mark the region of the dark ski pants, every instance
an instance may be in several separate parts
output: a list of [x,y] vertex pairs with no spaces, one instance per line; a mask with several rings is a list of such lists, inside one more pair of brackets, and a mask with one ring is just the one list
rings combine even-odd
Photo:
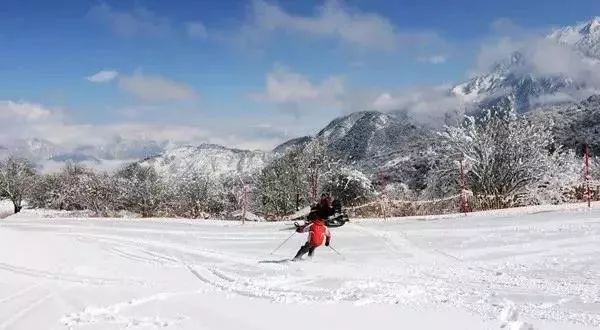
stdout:
[[301,259],[307,252],[309,257],[312,257],[315,249],[317,248],[313,246],[312,247],[308,241],[306,244],[301,247],[294,258],[296,260]]

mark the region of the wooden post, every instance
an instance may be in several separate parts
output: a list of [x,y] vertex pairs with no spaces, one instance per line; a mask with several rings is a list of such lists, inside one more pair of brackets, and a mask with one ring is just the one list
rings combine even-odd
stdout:
[[589,145],[585,144],[585,172],[586,188],[587,194],[588,208],[591,208],[591,200],[590,181],[591,177],[590,176],[590,171],[589,160],[590,154],[589,149]]
[[246,212],[247,194],[247,185],[245,185],[243,186],[242,199],[242,224],[245,224]]
[[383,175],[382,172],[379,172],[380,183],[382,187],[381,192],[381,201],[380,199],[381,210],[384,220],[387,220],[387,200],[385,190],[386,183]]
[[464,170],[463,161],[462,159],[460,162],[460,178],[461,198],[461,211],[466,215],[468,211],[468,202],[466,196],[466,186]]

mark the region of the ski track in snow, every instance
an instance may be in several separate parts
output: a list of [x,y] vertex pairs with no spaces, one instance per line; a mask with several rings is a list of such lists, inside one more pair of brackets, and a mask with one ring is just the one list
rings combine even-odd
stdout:
[[[59,314],[48,313],[47,320],[59,328],[75,328],[93,325],[102,328],[126,327],[157,328],[165,327],[190,328],[195,315],[163,307],[185,301],[197,301],[210,294],[289,305],[324,304],[350,304],[356,306],[388,304],[419,310],[457,308],[508,329],[534,329],[537,322],[567,323],[576,326],[600,327],[600,224],[596,220],[600,212],[556,211],[518,216],[493,216],[431,221],[354,222],[333,230],[335,247],[343,254],[343,258],[324,247],[318,249],[313,260],[296,263],[282,261],[284,256],[292,256],[306,237],[298,234],[272,257],[267,253],[289,235],[286,224],[249,224],[245,226],[226,226],[212,222],[188,223],[120,220],[8,218],[0,222],[0,239],[18,253],[0,251],[0,306],[18,306],[10,314],[0,312],[0,329],[26,324],[41,305],[52,305]],[[32,245],[21,251],[17,245],[25,241]],[[62,305],[55,303],[58,297],[65,301]]]
[[16,322],[20,319],[24,317],[33,310],[38,307],[44,303],[54,295],[50,292],[49,294],[45,294],[24,306],[14,314],[0,323],[0,329],[8,329]]

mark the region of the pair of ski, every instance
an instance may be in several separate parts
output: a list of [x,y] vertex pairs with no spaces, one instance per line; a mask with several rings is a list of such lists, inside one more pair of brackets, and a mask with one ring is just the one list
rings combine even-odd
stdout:
[[[309,257],[308,259],[300,258],[293,258],[277,260],[269,260],[259,261],[259,263],[272,264],[281,264],[293,262],[306,261],[311,260],[313,259]],[[327,246],[344,260],[346,259],[341,253],[331,246]]]

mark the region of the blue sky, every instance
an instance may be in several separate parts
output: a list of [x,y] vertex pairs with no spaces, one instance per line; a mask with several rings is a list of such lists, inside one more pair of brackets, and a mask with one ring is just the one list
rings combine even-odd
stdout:
[[266,149],[290,137],[313,133],[339,114],[362,109],[377,109],[382,97],[403,91],[451,84],[465,79],[472,72],[481,50],[504,34],[544,33],[553,28],[587,20],[600,12],[598,0],[496,1],[466,0],[461,1],[423,0],[274,1],[142,0],[85,1],[3,0],[0,15],[0,112],[19,114],[18,123],[9,124],[22,135],[38,135],[57,143],[96,142],[116,134],[132,138],[166,138],[189,143],[210,142],[242,147]]

